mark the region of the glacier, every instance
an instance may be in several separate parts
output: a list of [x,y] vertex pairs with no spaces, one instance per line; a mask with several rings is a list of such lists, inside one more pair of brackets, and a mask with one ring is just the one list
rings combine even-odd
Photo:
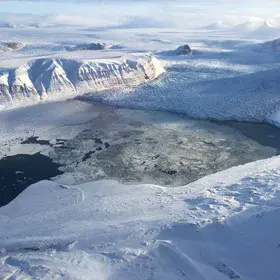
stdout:
[[[154,109],[182,113],[195,118],[206,119],[231,120],[255,122],[266,122],[279,125],[279,116],[280,102],[279,89],[280,85],[279,76],[280,55],[277,51],[272,51],[273,46],[277,44],[278,40],[262,43],[241,43],[233,41],[218,42],[212,41],[202,48],[193,48],[193,55],[185,57],[177,56],[171,51],[157,52],[157,58],[166,64],[166,72],[162,78],[133,89],[129,95],[114,92],[91,94],[87,95],[88,100],[96,100],[115,105],[133,108]],[[266,48],[267,44],[272,46],[271,50]]]

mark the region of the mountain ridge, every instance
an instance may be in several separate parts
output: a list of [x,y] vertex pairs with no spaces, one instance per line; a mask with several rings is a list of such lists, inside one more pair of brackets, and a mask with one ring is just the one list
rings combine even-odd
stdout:
[[31,101],[37,102],[58,97],[71,97],[95,91],[123,89],[137,86],[143,83],[154,79],[161,74],[164,70],[159,61],[154,57],[150,55],[146,55],[137,59],[126,59],[123,61],[106,61],[102,62],[77,60],[57,58],[47,58],[37,59],[12,70],[0,74],[0,106],[9,107],[9,105],[16,103],[22,103]]

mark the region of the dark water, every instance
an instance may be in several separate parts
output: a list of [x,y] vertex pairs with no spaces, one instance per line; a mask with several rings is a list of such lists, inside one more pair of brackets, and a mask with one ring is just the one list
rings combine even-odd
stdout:
[[[59,165],[55,163],[49,158],[38,153],[34,155],[17,155],[4,158],[0,160],[0,207],[6,205],[22,192],[26,188],[30,185],[39,181],[51,178],[64,173],[58,170]],[[261,146],[274,148],[274,155],[280,154],[280,129],[272,125],[261,123],[251,123],[231,121],[212,121],[221,126],[226,126],[234,129],[240,132],[247,137],[258,142]],[[114,143],[108,143],[96,137],[94,132],[88,136],[88,139],[92,139],[98,147],[87,152],[79,161],[85,162],[94,156],[101,158],[102,154],[96,156],[99,152],[109,150],[108,153],[111,162],[114,155],[114,149],[108,149],[114,147]],[[23,140],[21,144],[34,144],[47,145],[53,147],[59,146],[56,151],[61,151],[64,156],[69,148],[67,144],[68,140],[64,139],[57,139],[56,144],[52,145],[48,140],[40,140],[35,136]],[[169,169],[166,171],[162,170],[161,177],[163,177],[167,174],[170,178],[179,177],[177,170]],[[252,161],[257,159],[269,157],[273,155],[269,154],[258,158],[258,155],[252,156]],[[236,154],[232,156],[240,159],[242,155],[237,154],[238,148]],[[205,145],[213,145],[211,142],[203,141]],[[156,156],[151,160],[155,160],[160,156]],[[207,175],[202,172],[201,177]],[[239,163],[240,165],[249,161],[247,161]],[[123,175],[118,169],[117,173]],[[118,153],[115,160],[119,159]],[[79,146],[80,142],[74,142]],[[121,165],[118,161],[116,166]],[[132,131],[130,131],[131,134],[136,134]],[[119,179],[124,179],[121,175]],[[231,166],[225,166],[226,169]],[[165,139],[170,141],[173,139]],[[241,141],[239,146],[242,146]],[[220,147],[221,151],[224,148]],[[206,148],[205,152],[209,151]],[[206,153],[205,157],[209,156]],[[139,136],[133,135],[137,138]]]
[[220,125],[227,126],[233,128],[237,130],[247,137],[259,143],[260,145],[269,147],[277,149],[278,154],[280,154],[280,128],[274,126],[266,123],[251,123],[247,122],[229,121],[212,121],[215,123]]
[[0,207],[6,205],[16,197],[26,188],[30,185],[41,180],[48,179],[55,176],[62,174],[62,172],[58,170],[59,164],[53,163],[51,159],[38,153],[33,155],[25,155],[25,154],[6,157],[0,160]]

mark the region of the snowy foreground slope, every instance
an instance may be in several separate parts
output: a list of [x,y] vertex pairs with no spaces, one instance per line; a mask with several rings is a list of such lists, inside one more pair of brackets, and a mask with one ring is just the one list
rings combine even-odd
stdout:
[[13,70],[0,74],[0,107],[13,107],[19,104],[23,105],[27,103],[37,102],[41,100],[68,98],[90,92],[106,90],[112,90],[130,88],[134,87],[149,80],[153,80],[164,71],[157,59],[149,55],[134,59],[128,59],[121,61],[103,61],[99,62],[78,60],[62,59],[55,58],[53,59],[38,59],[30,62]]
[[0,209],[0,268],[0,279],[142,279],[166,279],[219,280],[237,279],[256,280],[276,280],[280,278],[280,269],[278,264],[280,255],[280,222],[279,218],[280,210],[280,162],[279,157],[269,159],[233,168],[207,177],[186,186],[175,188],[167,188],[151,185],[122,185],[112,181],[103,181],[70,187],[46,181],[32,185],[8,205]]

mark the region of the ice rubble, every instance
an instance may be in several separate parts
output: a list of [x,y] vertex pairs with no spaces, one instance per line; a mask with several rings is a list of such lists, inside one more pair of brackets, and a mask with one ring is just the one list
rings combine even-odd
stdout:
[[3,278],[11,276],[15,279],[29,278],[37,279],[82,279],[108,279],[168,279],[223,280],[232,279],[277,280],[280,276],[278,263],[280,251],[279,247],[280,223],[279,216],[280,206],[279,193],[280,189],[279,156],[270,159],[239,166],[201,179],[186,186],[175,188],[167,188],[151,185],[121,185],[114,181],[103,181],[71,187],[46,181],[32,185],[8,205],[0,209],[0,271]]
[[8,72],[4,72],[0,77],[0,105],[12,106],[18,103],[22,105],[27,102],[37,102],[48,99],[68,98],[90,92],[117,89],[131,88],[143,83],[154,79],[161,74],[164,70],[159,61],[152,56],[148,55],[138,58],[126,59],[123,61],[85,61],[55,58],[37,59]]

